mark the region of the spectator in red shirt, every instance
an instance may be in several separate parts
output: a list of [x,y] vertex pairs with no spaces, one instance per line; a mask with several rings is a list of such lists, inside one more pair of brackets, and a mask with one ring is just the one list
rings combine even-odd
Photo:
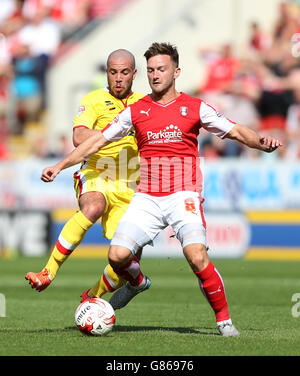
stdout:
[[212,92],[210,91],[218,92],[222,92],[226,90],[231,84],[234,76],[239,66],[239,61],[233,54],[231,44],[227,44],[222,47],[220,54],[214,56],[213,58],[206,62],[208,72],[207,73],[207,79],[204,85],[201,89],[201,92]]

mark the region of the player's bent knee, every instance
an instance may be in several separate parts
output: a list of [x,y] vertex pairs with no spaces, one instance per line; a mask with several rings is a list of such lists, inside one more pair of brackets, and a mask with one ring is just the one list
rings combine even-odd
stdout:
[[83,210],[82,211],[85,216],[92,222],[94,223],[95,222],[102,216],[105,208],[102,207],[104,206],[91,205],[89,206],[85,206]]
[[202,245],[204,244],[190,244],[186,246],[183,250],[184,254],[192,269],[192,270],[196,272],[201,270],[207,266],[209,262],[209,258],[207,252],[206,246]]
[[81,196],[79,202],[80,208],[82,212],[91,222],[95,223],[103,214],[105,210],[106,206],[106,202],[105,198],[102,193],[98,192],[87,192]]
[[111,245],[109,251],[108,255],[109,263],[110,263],[112,267],[119,267],[125,265],[133,256],[131,252],[128,248],[116,245]]

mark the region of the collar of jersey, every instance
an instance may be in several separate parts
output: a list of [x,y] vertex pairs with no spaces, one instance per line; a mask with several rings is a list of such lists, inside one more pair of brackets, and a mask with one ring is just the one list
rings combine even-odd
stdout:
[[182,97],[183,93],[184,92],[180,92],[180,95],[176,98],[165,104],[162,104],[153,100],[150,96],[150,93],[148,96],[150,101],[155,104],[162,107],[166,107],[172,104],[178,100],[178,99]]

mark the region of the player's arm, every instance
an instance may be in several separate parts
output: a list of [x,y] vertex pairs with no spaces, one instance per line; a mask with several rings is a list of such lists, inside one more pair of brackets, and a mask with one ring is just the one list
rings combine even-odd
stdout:
[[104,146],[110,143],[103,135],[101,131],[97,131],[94,135],[88,138],[77,147],[62,160],[53,166],[47,167],[43,170],[41,178],[44,182],[49,182],[53,181],[58,174],[64,169],[68,168],[77,164],[81,162],[92,154],[93,154],[100,150]]
[[238,124],[235,124],[231,130],[226,134],[224,138],[228,138],[240,142],[248,147],[257,149],[266,152],[272,152],[282,145],[282,142],[278,139],[273,137],[267,136],[262,136],[257,133],[249,127]]
[[94,134],[99,131],[94,129],[94,125],[99,117],[99,111],[101,111],[101,106],[99,109],[95,104],[95,98],[93,92],[92,92],[83,97],[80,104],[77,114],[75,116],[73,124],[73,145],[76,147],[86,140],[88,138],[94,135]]
[[94,135],[98,132],[98,130],[92,129],[82,126],[78,127],[75,127],[73,130],[73,143],[75,147],[76,147],[86,140]]
[[127,107],[123,112],[116,116],[116,117],[112,122],[108,124],[106,128],[101,131],[96,131],[95,134],[88,138],[79,145],[62,160],[55,165],[50,167],[47,167],[43,170],[41,178],[44,182],[49,182],[53,181],[60,171],[80,163],[91,155],[97,152],[106,145],[114,141],[116,141],[126,136],[132,126],[130,107]]
[[272,152],[282,145],[281,141],[279,139],[272,137],[261,136],[249,127],[237,124],[229,120],[221,114],[216,111],[213,107],[203,102],[202,101],[200,109],[200,119],[203,126],[206,130],[213,134],[222,138],[228,138],[240,142],[248,147],[257,149],[263,151],[268,152]]

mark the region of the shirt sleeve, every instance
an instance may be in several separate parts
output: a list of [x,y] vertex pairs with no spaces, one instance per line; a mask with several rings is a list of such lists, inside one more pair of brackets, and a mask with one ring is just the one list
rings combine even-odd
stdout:
[[224,138],[229,131],[231,130],[236,123],[235,123],[228,119],[217,111],[211,106],[202,101],[200,108],[200,120],[203,127],[205,129],[212,134],[221,138]]
[[109,141],[117,141],[126,136],[133,126],[132,121],[131,115],[131,111],[130,107],[128,107],[125,109],[114,118],[102,131],[103,136]]
[[98,114],[90,100],[88,96],[85,96],[81,101],[75,117],[73,123],[73,128],[80,127],[82,126],[91,129],[93,129],[95,123],[97,119]]

